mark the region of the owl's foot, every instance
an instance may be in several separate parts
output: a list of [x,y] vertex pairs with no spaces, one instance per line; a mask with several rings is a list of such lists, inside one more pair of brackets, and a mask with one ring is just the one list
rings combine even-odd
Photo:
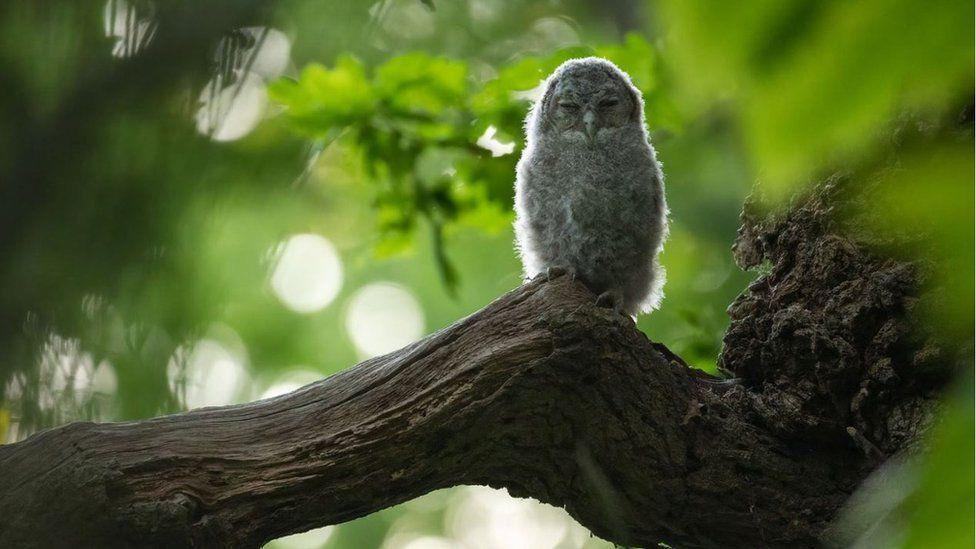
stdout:
[[623,296],[617,291],[610,290],[602,293],[598,296],[596,303],[597,306],[611,309],[618,314],[626,315],[627,314],[623,309]]
[[560,277],[570,275],[574,281],[575,279],[575,271],[567,267],[557,266],[548,267],[546,273],[547,281],[552,281]]

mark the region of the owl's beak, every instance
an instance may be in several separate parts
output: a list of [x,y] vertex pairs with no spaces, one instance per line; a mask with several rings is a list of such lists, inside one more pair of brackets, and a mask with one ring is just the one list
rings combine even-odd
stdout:
[[583,118],[585,133],[590,144],[594,143],[597,132],[596,114],[589,109],[584,112]]

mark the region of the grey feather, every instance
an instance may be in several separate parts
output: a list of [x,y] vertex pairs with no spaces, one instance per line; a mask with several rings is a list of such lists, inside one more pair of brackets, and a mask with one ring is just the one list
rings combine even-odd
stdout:
[[516,237],[526,276],[532,278],[551,269],[567,269],[622,312],[634,316],[657,309],[663,296],[664,271],[656,260],[668,233],[668,216],[662,171],[646,130],[641,93],[632,84],[628,75],[607,60],[593,57],[566,61],[546,81],[544,97],[532,106],[525,123],[526,147],[518,163],[515,187]]

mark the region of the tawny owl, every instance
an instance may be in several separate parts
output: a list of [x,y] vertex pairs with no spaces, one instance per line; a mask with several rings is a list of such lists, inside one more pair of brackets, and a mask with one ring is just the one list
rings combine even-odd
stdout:
[[668,212],[664,194],[663,175],[646,130],[641,92],[633,86],[628,75],[607,60],[592,57],[564,62],[546,81],[544,97],[532,106],[525,123],[527,144],[517,166],[515,198],[517,244],[527,278],[546,273],[550,278],[568,273],[578,278],[600,296],[598,302],[632,316],[658,308],[665,275],[656,258],[668,233]]

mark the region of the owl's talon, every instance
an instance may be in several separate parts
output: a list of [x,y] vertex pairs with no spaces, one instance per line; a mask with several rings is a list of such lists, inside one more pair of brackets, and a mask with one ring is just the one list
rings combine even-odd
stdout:
[[573,278],[575,279],[575,275],[568,269],[569,268],[558,266],[547,267],[546,275],[547,277],[547,281],[552,281],[560,277],[564,276],[568,274],[573,274]]
[[622,297],[619,293],[612,291],[607,291],[600,294],[597,298],[596,305],[599,307],[611,309],[618,314],[624,314],[623,308],[623,301]]

